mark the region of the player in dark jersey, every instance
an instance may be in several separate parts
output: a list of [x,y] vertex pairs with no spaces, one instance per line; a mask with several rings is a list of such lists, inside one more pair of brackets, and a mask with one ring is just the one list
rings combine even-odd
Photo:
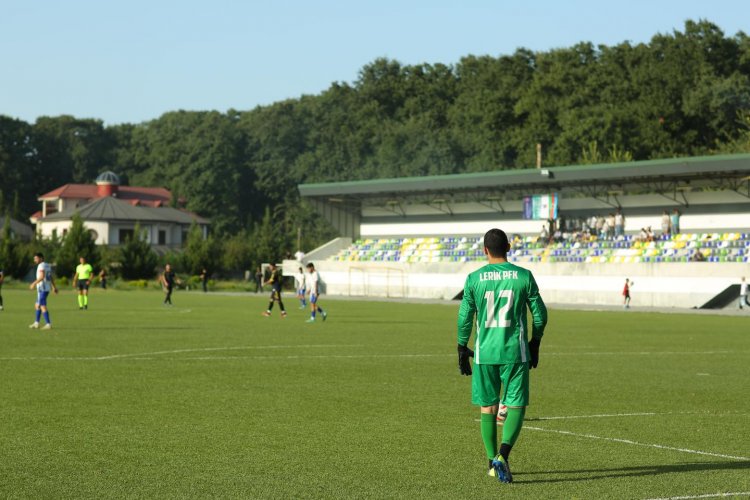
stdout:
[[282,276],[281,271],[274,263],[270,263],[270,275],[268,280],[263,284],[272,286],[271,296],[268,307],[266,311],[262,313],[265,316],[271,316],[271,312],[274,306],[274,302],[278,302],[282,318],[285,318],[287,314],[284,307],[281,295]]
[[170,264],[166,264],[164,272],[161,277],[161,283],[166,295],[165,294],[164,305],[172,305],[171,296],[175,285],[182,282],[177,278],[175,273],[172,269]]

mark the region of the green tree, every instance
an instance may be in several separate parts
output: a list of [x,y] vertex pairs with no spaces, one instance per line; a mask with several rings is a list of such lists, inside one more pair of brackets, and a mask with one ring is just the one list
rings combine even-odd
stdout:
[[20,279],[24,277],[30,268],[32,260],[28,247],[18,240],[11,230],[10,217],[6,215],[0,238],[0,269],[3,269],[5,275]]
[[210,235],[204,239],[203,234],[203,229],[194,223],[189,230],[188,235],[180,261],[184,272],[187,272],[193,275],[199,275],[204,267],[210,273],[214,273],[220,268],[221,262],[221,250],[217,240]]
[[120,254],[119,258],[121,266],[120,270],[123,278],[128,280],[141,279],[150,279],[155,275],[158,258],[147,241],[145,233],[141,230],[140,225],[136,225],[133,235],[127,238],[124,245],[120,247]]
[[76,212],[72,218],[71,226],[68,231],[62,239],[62,245],[56,257],[56,273],[60,276],[65,276],[72,277],[79,262],[79,258],[83,257],[95,268],[99,266],[99,255],[98,248],[91,232],[87,230],[80,216]]
[[278,222],[281,215],[281,210],[278,210],[273,217],[270,208],[266,207],[262,221],[253,228],[251,239],[253,243],[253,245],[255,255],[253,260],[257,263],[270,262],[279,262],[283,257],[285,251],[289,249],[289,233],[280,229]]
[[238,275],[247,270],[253,270],[254,261],[255,255],[250,234],[245,229],[224,239],[222,252],[222,268],[231,275]]

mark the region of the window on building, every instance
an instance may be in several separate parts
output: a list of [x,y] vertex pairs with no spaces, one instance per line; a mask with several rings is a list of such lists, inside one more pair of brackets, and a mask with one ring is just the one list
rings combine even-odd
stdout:
[[164,230],[159,230],[158,233],[158,244],[161,245],[166,245],[166,231]]
[[132,229],[119,229],[119,242],[121,243],[125,243],[125,241],[131,238],[133,238],[134,234],[134,230]]

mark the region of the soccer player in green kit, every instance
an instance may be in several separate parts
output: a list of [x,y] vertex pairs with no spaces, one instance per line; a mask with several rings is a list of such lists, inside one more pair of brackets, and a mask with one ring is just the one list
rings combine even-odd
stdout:
[[[531,272],[508,262],[506,256],[510,247],[507,236],[502,230],[492,229],[484,235],[484,251],[490,263],[467,276],[458,317],[458,350],[459,368],[462,375],[473,375],[469,358],[474,356],[474,373],[472,379],[472,403],[481,406],[481,434],[489,462],[489,475],[495,475],[500,482],[508,483],[512,482],[508,456],[520,433],[529,399],[529,369],[537,367],[541,340],[547,320],[547,311]],[[503,427],[501,445],[497,450],[497,426],[496,417],[502,394],[502,404],[509,408]],[[527,339],[527,305],[533,316],[532,340]],[[473,352],[468,346],[476,313],[477,332]]]

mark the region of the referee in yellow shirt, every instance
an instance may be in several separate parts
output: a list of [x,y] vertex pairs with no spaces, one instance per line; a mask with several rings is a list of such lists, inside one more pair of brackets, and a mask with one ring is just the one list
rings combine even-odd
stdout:
[[93,269],[91,265],[87,263],[85,257],[80,257],[80,264],[76,267],[76,271],[74,276],[73,283],[78,289],[78,302],[80,310],[88,309],[88,292],[91,281],[91,278],[93,274]]

